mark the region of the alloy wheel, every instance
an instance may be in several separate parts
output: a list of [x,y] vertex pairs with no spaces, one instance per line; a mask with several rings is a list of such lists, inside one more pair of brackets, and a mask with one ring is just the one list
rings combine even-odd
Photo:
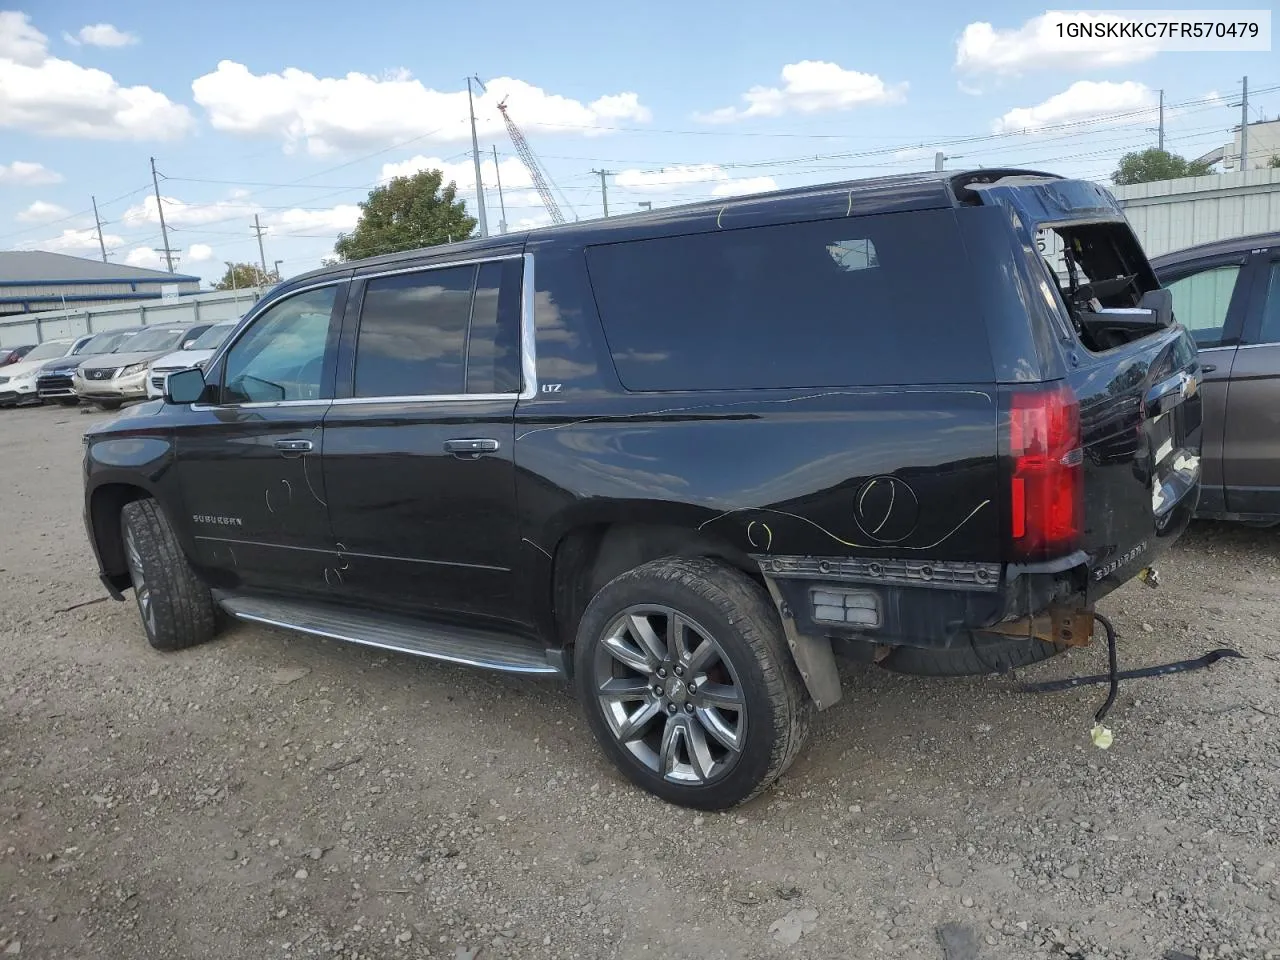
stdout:
[[748,717],[742,684],[729,658],[712,634],[691,618],[668,606],[639,605],[628,608],[612,621],[597,646],[594,659],[594,689],[610,730],[619,743],[647,768],[668,781],[699,787],[720,779],[737,764],[745,744]]
[[125,537],[126,556],[139,610],[149,635],[154,636],[156,628],[155,611],[151,593],[144,574],[141,556],[133,529],[126,526]]

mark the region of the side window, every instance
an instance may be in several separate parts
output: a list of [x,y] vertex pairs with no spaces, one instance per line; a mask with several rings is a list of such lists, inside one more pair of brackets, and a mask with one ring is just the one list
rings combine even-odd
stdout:
[[1222,343],[1229,308],[1241,267],[1237,265],[1225,265],[1195,273],[1167,284],[1172,293],[1175,318],[1191,333],[1199,347],[1213,347]]
[[1280,343],[1280,261],[1270,262],[1259,337],[1259,343]]
[[464,391],[465,343],[476,267],[468,266],[373,278],[367,281],[357,339],[355,365],[355,397],[443,395],[460,394]]
[[938,210],[756,227],[599,245],[586,250],[591,285],[618,377],[629,391],[660,391],[983,382],[993,377],[988,335],[975,299],[953,211]]
[[323,365],[331,315],[338,288],[332,285],[304,292],[275,304],[258,317],[227,354],[222,393],[222,403],[240,403],[319,399]]
[[356,346],[354,396],[363,398],[405,396],[448,396],[465,394],[514,393],[520,389],[520,348],[519,311],[520,261],[512,260],[471,266],[446,268],[370,279],[366,286]]
[[494,394],[518,393],[521,387],[520,303],[522,264],[518,259],[480,265],[468,341],[466,384],[468,393]]

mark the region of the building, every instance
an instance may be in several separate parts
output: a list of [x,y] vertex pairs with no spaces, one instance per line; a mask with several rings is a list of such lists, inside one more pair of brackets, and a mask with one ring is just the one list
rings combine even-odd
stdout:
[[100,306],[122,301],[173,298],[198,292],[200,280],[196,277],[42,251],[0,251],[0,316],[46,311],[58,308]]
[[1242,168],[1240,161],[1241,145],[1241,129],[1238,125],[1233,131],[1232,141],[1196,159],[1200,162],[1212,164],[1221,163],[1224,172],[1236,172],[1272,168],[1272,157],[1280,157],[1280,120],[1249,122],[1247,144],[1248,153],[1247,162]]
[[[1110,187],[1149,257],[1190,246],[1238,237],[1280,231],[1280,169],[1270,168],[1220,174]],[[1251,124],[1248,149],[1253,153],[1254,132]]]

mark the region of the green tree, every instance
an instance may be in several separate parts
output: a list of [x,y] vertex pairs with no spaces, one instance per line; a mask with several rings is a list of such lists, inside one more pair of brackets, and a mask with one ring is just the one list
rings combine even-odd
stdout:
[[334,248],[339,259],[350,260],[470,238],[477,221],[466,214],[465,202],[457,199],[456,185],[452,182],[442,186],[442,171],[426,170],[407,177],[397,177],[371,191],[367,200],[360,204],[361,216],[353,232],[340,234]]
[[1280,154],[1273,154],[1268,161],[1268,167],[1273,169],[1280,168]]
[[214,284],[214,288],[218,290],[228,290],[270,286],[280,281],[276,273],[264,273],[259,266],[251,263],[235,263],[229,265],[222,278]]
[[1155,181],[1207,175],[1211,172],[1211,165],[1198,161],[1189,161],[1179,155],[1153,148],[1142,151],[1125,153],[1111,178],[1116,185],[1128,185]]

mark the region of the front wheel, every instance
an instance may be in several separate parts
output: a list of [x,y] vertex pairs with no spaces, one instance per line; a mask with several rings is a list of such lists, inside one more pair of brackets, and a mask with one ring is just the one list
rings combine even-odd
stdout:
[[125,554],[139,612],[149,643],[156,649],[169,651],[186,648],[211,639],[216,629],[215,605],[208,587],[196,577],[165,514],[154,500],[144,499],[127,503],[121,513]]
[[605,586],[590,603],[578,627],[574,657],[577,692],[594,734],[614,763],[637,785],[672,803],[711,810],[728,808],[758,794],[786,771],[806,740],[813,709],[784,639],[776,611],[764,590],[739,571],[705,559],[662,559],[624,573]]

